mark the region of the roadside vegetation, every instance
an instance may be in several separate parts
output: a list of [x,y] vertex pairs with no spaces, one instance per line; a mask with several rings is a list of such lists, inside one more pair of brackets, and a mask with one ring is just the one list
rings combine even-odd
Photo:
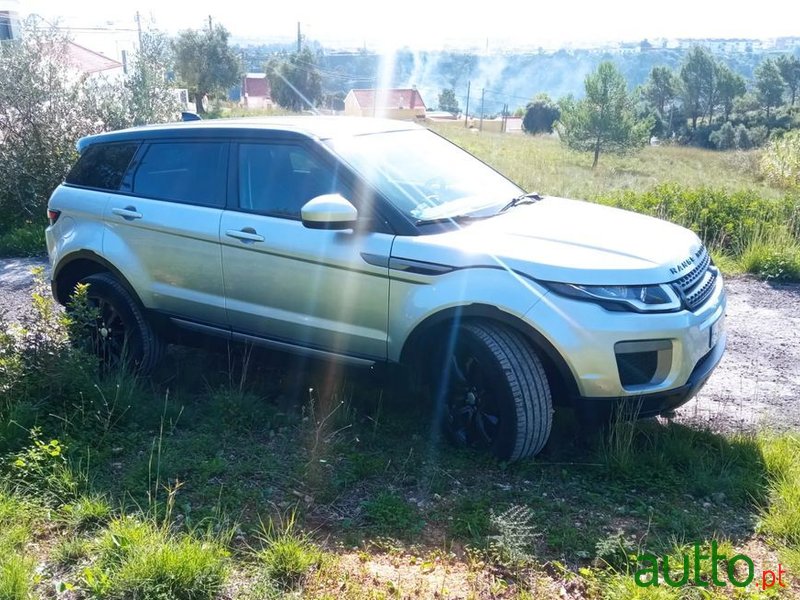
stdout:
[[[717,263],[728,273],[749,272],[774,281],[800,279],[800,138],[794,130],[798,61],[790,57],[765,61],[753,78],[757,91],[746,92],[745,81],[702,48],[687,53],[679,71],[657,66],[642,89],[629,93],[623,75],[606,62],[586,79],[586,98],[555,103],[543,94],[530,103],[525,120],[530,132],[559,131],[565,146],[552,136],[516,136],[474,132],[455,123],[433,127],[531,191],[591,200],[664,218],[694,229],[712,249]],[[208,118],[287,114],[324,101],[324,73],[317,73],[307,47],[298,54],[277,53],[265,68],[280,107],[252,112],[222,100],[222,90],[238,79],[239,61],[229,44],[227,31],[220,24],[203,31],[184,30],[174,41],[155,31],[143,33],[142,44],[121,84],[72,76],[65,58],[68,39],[60,30],[35,21],[27,22],[22,40],[0,46],[0,257],[44,254],[45,209],[48,197],[75,159],[74,141],[81,136],[131,125],[175,120],[178,107],[165,74],[173,67]],[[648,137],[646,124],[676,145],[645,146],[633,153]],[[452,89],[439,100],[447,108],[458,108],[458,101]],[[715,95],[698,83],[707,74],[721,90]],[[713,133],[717,152],[680,144],[703,145]],[[51,101],[33,112],[27,109],[44,96]],[[221,57],[214,64],[196,60],[201,54]],[[621,154],[598,155],[608,149],[629,152]],[[291,86],[304,96],[299,100]]]
[[[694,230],[711,248],[717,262],[726,273],[752,273],[771,280],[800,280],[800,187],[769,175],[771,170],[792,174],[800,149],[792,135],[778,146],[781,155],[773,159],[772,150],[719,152],[697,148],[670,146],[645,147],[635,154],[607,157],[592,169],[592,155],[569,151],[552,136],[516,136],[472,131],[457,125],[437,125],[436,131],[474,154],[528,190],[552,195],[590,200],[666,219]],[[785,166],[773,168],[774,161]]]
[[[69,335],[79,327],[54,307],[43,286],[32,299],[36,314],[20,325],[6,326],[0,345],[0,597],[15,600],[61,596],[68,598],[392,598],[396,597],[521,598],[730,598],[733,587],[637,588],[632,577],[640,554],[681,555],[696,542],[707,549],[714,540],[729,558],[740,551],[753,558],[757,571],[783,566],[793,583],[800,568],[800,438],[793,434],[718,434],[664,421],[614,425],[608,433],[586,441],[564,411],[545,452],[537,459],[507,466],[479,453],[451,448],[440,438],[435,417],[426,400],[369,374],[271,356],[241,346],[213,351],[176,347],[153,377],[145,379],[118,372],[101,375],[94,360],[69,345]],[[768,597],[791,597],[796,583],[770,591]],[[735,597],[761,597],[753,584]],[[710,580],[710,565],[704,566],[699,584]]]

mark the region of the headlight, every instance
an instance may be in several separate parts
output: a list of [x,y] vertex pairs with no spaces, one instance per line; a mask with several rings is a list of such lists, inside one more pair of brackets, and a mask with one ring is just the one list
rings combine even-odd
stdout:
[[653,312],[676,311],[681,308],[681,301],[674,289],[667,284],[640,286],[599,286],[546,282],[543,284],[555,293],[580,300],[589,301],[599,304],[610,310],[631,310],[637,312]]

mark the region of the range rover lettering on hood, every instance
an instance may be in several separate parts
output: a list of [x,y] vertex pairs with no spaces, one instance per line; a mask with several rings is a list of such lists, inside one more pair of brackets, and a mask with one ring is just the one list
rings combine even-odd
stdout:
[[687,268],[692,265],[696,263],[697,259],[703,254],[704,248],[701,246],[695,253],[694,255],[690,256],[685,260],[675,266],[670,268],[670,272],[675,275],[679,274]]

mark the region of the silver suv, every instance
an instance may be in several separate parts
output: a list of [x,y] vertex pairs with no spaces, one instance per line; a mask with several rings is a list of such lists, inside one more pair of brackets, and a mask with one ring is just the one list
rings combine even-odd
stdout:
[[696,234],[661,220],[585,202],[529,194],[485,164],[434,133],[413,124],[375,119],[301,117],[200,122],[138,128],[89,137],[79,141],[80,159],[50,199],[47,238],[54,296],[65,305],[81,281],[99,312],[94,334],[106,360],[130,359],[145,373],[158,362],[164,344],[180,329],[356,365],[404,364],[429,377],[449,436],[458,443],[486,447],[503,460],[516,460],[539,453],[550,435],[553,402],[574,406],[580,415],[607,415],[612,408],[629,404],[641,417],[659,414],[685,403],[702,386],[723,355],[725,298],[722,279]]

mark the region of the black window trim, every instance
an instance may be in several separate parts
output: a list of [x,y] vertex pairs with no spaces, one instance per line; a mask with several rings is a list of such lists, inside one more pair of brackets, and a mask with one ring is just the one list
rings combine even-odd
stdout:
[[223,194],[222,202],[216,204],[205,204],[184,201],[168,198],[138,194],[133,188],[129,191],[120,191],[119,194],[146,200],[154,200],[172,204],[220,210],[225,210],[229,202],[229,189],[226,183],[230,176],[230,161],[231,157],[230,150],[232,144],[230,139],[217,137],[200,137],[196,138],[159,138],[143,140],[137,152],[129,165],[120,185],[129,178],[132,186],[139,168],[150,147],[156,145],[173,144],[213,143],[226,146],[225,159],[226,164],[225,171],[222,175],[224,183],[221,187]]
[[[135,164],[136,160],[140,153],[143,145],[142,140],[136,139],[123,140],[106,142],[98,142],[91,144],[82,150],[78,158],[65,176],[62,185],[66,187],[114,194],[127,195],[121,189],[122,184],[125,180],[130,170],[131,165]],[[78,163],[87,151],[91,148],[101,146],[124,145],[137,145],[124,171],[117,188],[113,189],[82,185],[70,182],[66,180],[72,170]]]

